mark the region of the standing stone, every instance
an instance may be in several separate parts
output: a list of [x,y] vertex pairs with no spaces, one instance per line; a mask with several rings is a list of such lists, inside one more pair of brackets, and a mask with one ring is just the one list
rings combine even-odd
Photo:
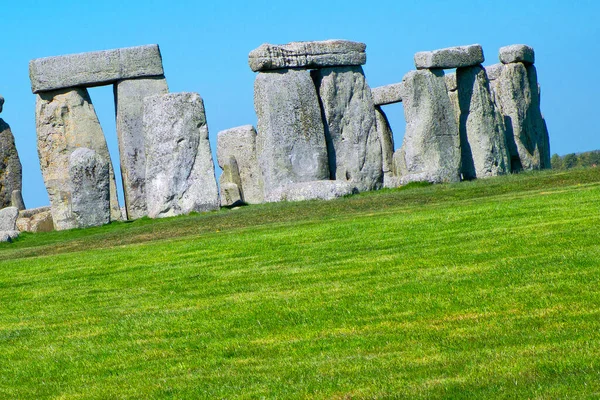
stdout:
[[535,66],[531,65],[527,66],[521,63],[505,64],[500,75],[495,84],[498,101],[505,119],[507,142],[511,158],[512,171],[550,168],[550,152],[548,131],[540,110],[540,95]]
[[488,79],[484,68],[480,66],[474,66],[465,68],[458,68],[456,73],[460,111],[459,129],[461,141],[462,163],[462,171],[463,179],[471,179],[501,175],[511,172],[510,163],[506,142],[504,122],[501,114],[496,108],[490,92]]
[[76,223],[76,227],[81,228],[104,225],[110,223],[110,195],[109,184],[110,180],[109,163],[105,158],[101,157],[93,150],[86,148],[79,148],[73,151],[69,159],[69,172],[71,184],[71,212]]
[[112,166],[105,138],[86,88],[74,88],[58,91],[38,93],[36,104],[36,124],[38,143],[38,152],[42,173],[52,207],[52,214],[56,230],[70,229],[78,226],[71,213],[71,188],[69,176],[69,157],[74,150],[80,147],[84,147],[94,150],[98,156],[109,162],[109,179],[111,220],[119,220],[121,216]]
[[24,210],[26,209],[22,195],[21,190],[13,190],[11,196],[11,206],[16,207],[19,211]]
[[217,159],[220,167],[225,171],[225,165],[232,156],[235,160],[239,170],[240,184],[239,188],[243,195],[242,199],[245,203],[252,204],[259,204],[264,202],[264,191],[262,178],[258,164],[257,148],[256,147],[257,135],[256,131],[252,125],[247,125],[219,132],[217,140]]
[[233,207],[240,206],[244,204],[239,187],[239,186],[233,183],[225,182],[220,185],[220,189],[221,207]]
[[384,176],[383,179],[383,184],[385,188],[395,187],[397,184],[393,171],[393,163],[394,143],[393,134],[387,117],[384,111],[379,106],[375,106],[376,124],[378,134],[381,145],[382,153],[382,168]]
[[15,144],[14,137],[8,124],[4,120],[0,118],[0,207],[7,207],[11,205],[12,201],[11,197],[14,190],[21,190],[22,186],[22,167]]
[[402,183],[414,181],[447,182],[455,182],[460,180],[460,167],[461,163],[460,140],[458,128],[448,94],[443,71],[439,70],[419,70],[409,72],[403,79],[405,90],[403,101],[407,125],[402,148],[394,153],[395,174],[401,178]]
[[350,182],[357,186],[360,191],[367,191],[381,188],[383,182],[382,159],[382,148],[377,131],[372,94],[366,80],[361,66],[349,67],[326,68],[314,71],[314,78],[319,93],[325,125],[325,133],[329,158],[329,168],[331,179]]
[[329,179],[327,148],[317,93],[309,72],[305,70],[279,70],[271,72],[263,72],[258,74],[255,81],[254,103],[258,121],[257,149],[259,164],[263,177],[265,198],[273,189],[294,183]]
[[144,99],[149,96],[168,93],[168,87],[165,77],[158,77],[134,79],[121,81],[115,84],[114,89],[115,94],[117,133],[118,138],[121,170],[127,218],[131,220],[140,218],[147,215],[145,186],[146,160],[144,147],[143,114]]
[[223,157],[219,158],[220,165],[223,171],[220,177],[219,182],[220,190],[221,206],[230,206],[239,205],[243,202],[244,196],[243,187],[239,171],[238,163],[234,157],[231,156],[223,160]]
[[210,146],[204,106],[201,97],[195,93],[174,93],[147,97],[144,103],[144,116],[143,123],[145,138],[146,166],[146,191],[148,214],[151,218],[158,218],[205,211],[215,210],[219,208],[219,196]]
[[456,73],[445,74],[445,80],[450,100],[455,117],[457,125],[461,124],[460,123],[460,113],[461,115],[459,100],[458,87]]

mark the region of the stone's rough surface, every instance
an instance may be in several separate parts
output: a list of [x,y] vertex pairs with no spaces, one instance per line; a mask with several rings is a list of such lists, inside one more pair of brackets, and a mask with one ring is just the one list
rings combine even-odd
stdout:
[[374,106],[371,92],[361,66],[351,67],[326,68],[314,71],[313,75],[318,89],[325,125],[325,131],[329,160],[329,168],[331,179],[352,182],[361,191],[380,189],[383,183],[382,158],[382,150],[377,131]]
[[457,78],[456,73],[445,74],[445,81],[447,88],[448,91],[456,91],[458,88]]
[[127,214],[127,219],[133,220],[147,215],[145,185],[146,163],[144,146],[143,113],[144,99],[149,96],[168,93],[168,87],[165,78],[161,76],[159,77],[133,79],[116,82],[114,89],[115,93],[117,130],[121,170]]
[[93,106],[85,89],[78,88],[51,92],[40,93],[37,98],[36,107],[36,123],[38,147],[38,152],[42,173],[52,207],[52,214],[56,230],[70,229],[77,226],[71,212],[71,189],[69,175],[69,157],[74,150],[80,147],[84,147],[94,150],[98,155],[109,163],[109,179],[111,214],[111,220],[119,220],[121,216],[118,200],[115,181],[107,145]]
[[220,189],[221,206],[228,206],[239,205],[243,203],[244,195],[238,164],[235,157],[231,156],[227,158],[222,157],[218,160],[223,171],[219,179]]
[[227,163],[230,157],[234,158],[238,166],[240,180],[239,185],[239,189],[242,194],[242,199],[245,203],[252,204],[258,204],[264,202],[264,194],[262,176],[258,164],[258,158],[256,145],[257,137],[256,131],[252,125],[247,125],[219,132],[217,140],[217,159],[220,167],[225,171],[225,163]]
[[82,228],[105,225],[110,222],[110,202],[109,179],[110,173],[108,160],[97,155],[95,151],[87,148],[78,148],[71,153],[69,160],[69,172],[71,188],[71,212],[77,227]]
[[393,84],[379,87],[371,89],[372,93],[373,101],[375,106],[378,106],[402,102],[403,91],[403,87],[402,83]]
[[340,40],[329,40],[325,41],[305,42],[294,42],[283,45],[264,44],[249,53],[249,64],[251,69],[256,72],[261,71],[294,68],[318,68],[338,66],[349,66],[362,65],[366,63],[366,45],[362,43]]
[[500,63],[498,63],[493,65],[485,67],[486,73],[490,82],[493,81],[497,80],[500,76],[504,67],[504,64]]
[[266,200],[268,202],[294,201],[317,200],[330,200],[352,194],[358,193],[356,186],[349,182],[326,180],[322,181],[304,182],[292,184],[278,188],[270,193]]
[[146,191],[148,214],[151,218],[158,218],[205,211],[215,210],[219,208],[219,195],[216,181],[203,101],[197,93],[172,93],[147,97],[144,104],[144,117],[143,122],[145,138],[146,166]]
[[255,82],[254,102],[258,121],[257,151],[259,165],[263,178],[265,198],[274,189],[294,183],[329,179],[328,157],[321,112],[315,86],[309,72],[304,70],[287,70],[258,73]]
[[403,79],[405,86],[404,108],[407,125],[402,148],[394,153],[394,161],[395,175],[399,177],[402,183],[414,181],[447,182],[455,182],[460,180],[460,166],[461,162],[460,139],[457,124],[447,92],[443,70],[419,70],[409,72]]
[[502,64],[516,63],[519,62],[527,64],[534,64],[535,60],[535,53],[533,48],[529,46],[520,44],[516,44],[500,48],[499,53],[499,58]]
[[21,190],[22,186],[22,168],[16,147],[13,135],[9,125],[5,123],[0,117],[0,207],[6,207],[10,205],[12,201],[11,197],[14,190]]
[[33,93],[82,86],[95,86],[113,83],[120,80],[149,76],[160,76],[164,74],[161,55],[158,45],[142,46],[61,56],[36,59],[31,61],[29,65],[29,73]]
[[13,190],[11,196],[11,206],[16,207],[20,210],[24,210],[26,209],[22,195],[21,190]]
[[448,48],[431,51],[421,52],[416,53],[414,57],[415,65],[417,69],[454,68],[471,66],[480,64],[484,62],[483,48],[478,44],[473,45],[452,47]]
[[505,174],[510,172],[510,161],[506,143],[505,128],[502,114],[497,109],[492,98],[486,73],[484,68],[480,66],[469,67],[457,69],[458,95],[460,113],[459,128],[461,142],[462,164],[462,170],[463,179],[474,179]]
[[12,242],[12,240],[18,237],[20,233],[19,231],[15,230],[11,231],[0,231],[0,242]]
[[19,214],[19,210],[15,207],[7,207],[0,210],[0,231],[16,231],[16,222]]
[[19,212],[19,217],[17,220],[17,229],[22,232],[30,232],[34,233],[41,232],[49,232],[54,230],[54,227],[50,207],[42,207],[34,209],[24,210]]
[[383,186],[388,188],[396,186],[396,181],[393,174],[393,161],[394,145],[393,134],[389,122],[385,113],[379,106],[375,106],[376,125],[377,131],[382,151],[382,168],[384,176],[383,181]]
[[535,66],[531,65],[527,66],[521,63],[513,63],[505,65],[500,76],[495,83],[496,96],[505,120],[507,142],[511,158],[512,171],[550,168],[550,152],[548,131],[540,109],[540,94]]

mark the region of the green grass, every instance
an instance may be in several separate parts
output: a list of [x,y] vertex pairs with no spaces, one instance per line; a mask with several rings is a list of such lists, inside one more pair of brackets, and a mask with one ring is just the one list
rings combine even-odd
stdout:
[[143,220],[84,230],[23,235],[15,243],[0,245],[0,398],[386,398],[600,398],[600,168],[525,174],[450,185],[420,186],[362,194],[333,201],[262,205],[155,221]]

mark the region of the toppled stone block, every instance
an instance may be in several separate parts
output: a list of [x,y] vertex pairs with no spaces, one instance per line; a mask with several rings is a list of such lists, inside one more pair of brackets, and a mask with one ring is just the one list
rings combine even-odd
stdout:
[[145,188],[146,160],[144,147],[143,114],[144,99],[150,96],[168,93],[168,85],[163,75],[155,77],[132,79],[121,81],[115,84],[116,120],[122,180],[127,220],[133,220],[147,215],[146,197]]
[[379,106],[375,106],[376,124],[377,130],[382,151],[382,168],[384,176],[383,181],[383,186],[387,188],[391,187],[395,187],[396,182],[393,178],[393,163],[394,143],[393,134],[389,122],[385,113]]
[[353,66],[364,65],[366,62],[365,44],[361,43],[343,40],[328,40],[324,41],[304,42],[292,42],[287,44],[281,45],[264,44],[249,53],[249,63],[250,67],[254,72],[280,69],[297,68],[319,68],[339,66]]
[[162,76],[164,73],[160,51],[158,45],[141,46],[52,57],[30,60],[29,73],[33,93],[83,86],[88,87],[114,83],[120,80],[151,76]]
[[16,207],[21,211],[26,209],[22,195],[21,190],[13,190],[11,196],[11,206]]
[[38,94],[36,104],[36,124],[38,147],[38,151],[42,173],[52,207],[52,214],[56,230],[72,229],[78,226],[71,212],[71,188],[69,174],[69,157],[74,150],[80,147],[84,147],[94,150],[98,155],[109,163],[111,220],[119,220],[121,216],[115,180],[109,153],[105,138],[87,90],[82,88],[75,88]]
[[405,88],[404,107],[406,124],[406,130],[402,147],[394,155],[394,175],[400,178],[401,183],[406,183],[414,181],[427,181],[435,183],[444,182],[456,182],[460,180],[460,168],[461,162],[460,139],[457,122],[447,92],[443,70],[425,70],[410,71],[403,79]]
[[420,52],[416,53],[414,57],[415,65],[417,69],[437,69],[435,68],[447,69],[472,66],[480,64],[484,62],[483,48],[478,44],[473,45],[452,47],[431,51]]
[[38,208],[19,211],[19,217],[17,220],[17,229],[22,232],[30,232],[34,233],[41,232],[49,232],[54,230],[54,226],[50,207],[42,207]]
[[93,150],[86,148],[78,148],[72,152],[69,161],[69,171],[71,190],[71,212],[77,228],[84,228],[104,225],[110,222],[109,164],[107,160],[101,157]]
[[358,189],[352,183],[339,181],[323,180],[325,181],[304,182],[293,184],[278,188],[270,193],[266,200],[268,202],[295,201],[318,200],[330,200],[349,195],[358,193]]
[[[252,125],[238,127],[229,129],[219,132],[217,138],[217,158],[219,165],[224,171],[221,177],[221,185],[225,182],[236,183],[241,194],[243,202],[250,204],[259,204],[264,202],[264,193],[262,176],[259,168],[256,142],[257,140],[257,135],[256,131]],[[227,164],[233,156],[237,165],[240,181],[225,180]]]
[[386,105],[395,103],[402,102],[403,91],[403,87],[402,83],[397,83],[371,89],[373,98],[374,105],[377,106]]
[[329,162],[329,168],[331,179],[352,182],[361,191],[367,191],[381,188],[383,179],[381,145],[376,127],[375,111],[371,92],[366,80],[361,66],[354,67],[341,67],[321,69],[313,72],[313,78],[317,87],[325,125],[325,136],[327,141]]
[[12,203],[12,192],[16,190],[21,190],[22,186],[22,168],[12,132],[9,125],[0,117],[0,207],[9,207]]
[[197,93],[173,93],[147,97],[144,102],[144,115],[143,122],[145,138],[146,166],[146,190],[148,217],[159,218],[204,211],[218,210],[219,206],[219,195],[215,176],[214,165],[208,137],[208,130],[203,100]]
[[499,53],[499,58],[502,64],[516,63],[520,62],[526,64],[534,64],[535,60],[535,53],[533,48],[529,46],[521,44],[514,44],[516,45],[511,45],[500,48]]
[[315,86],[308,70],[284,70],[282,71],[262,72],[257,75],[255,82],[254,102],[258,123],[257,150],[259,165],[263,178],[265,198],[274,189],[294,183],[329,179],[328,155],[320,106]]

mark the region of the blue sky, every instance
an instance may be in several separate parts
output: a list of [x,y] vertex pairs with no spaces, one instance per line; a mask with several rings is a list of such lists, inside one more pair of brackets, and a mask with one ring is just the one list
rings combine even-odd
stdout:
[[[204,98],[213,150],[216,146],[216,135],[220,130],[256,122],[253,105],[253,83],[255,75],[248,67],[247,56],[250,51],[265,42],[277,44],[305,40],[346,39],[366,42],[368,61],[364,68],[370,87],[399,82],[405,73],[414,68],[413,54],[418,51],[476,43],[483,45],[487,65],[497,63],[500,46],[517,43],[530,44],[536,51],[536,64],[542,91],[542,111],[548,123],[552,153],[564,154],[600,148],[600,128],[595,119],[600,82],[595,70],[600,61],[600,0],[575,0],[571,2],[551,0],[507,1],[360,1],[354,0],[338,1],[201,1],[107,0],[90,2],[65,0],[60,2],[22,0],[2,3],[2,41],[0,61],[0,92],[6,99],[5,110],[0,116],[12,127],[23,166],[24,198],[29,208],[48,204],[37,155],[34,112],[35,96],[31,94],[27,63],[34,58],[155,43],[160,44],[167,79],[171,92],[196,91]],[[106,135],[114,165],[118,170],[118,160],[112,87],[92,88],[90,93]],[[385,108],[394,130],[397,148],[405,131],[402,105],[392,105]]]

